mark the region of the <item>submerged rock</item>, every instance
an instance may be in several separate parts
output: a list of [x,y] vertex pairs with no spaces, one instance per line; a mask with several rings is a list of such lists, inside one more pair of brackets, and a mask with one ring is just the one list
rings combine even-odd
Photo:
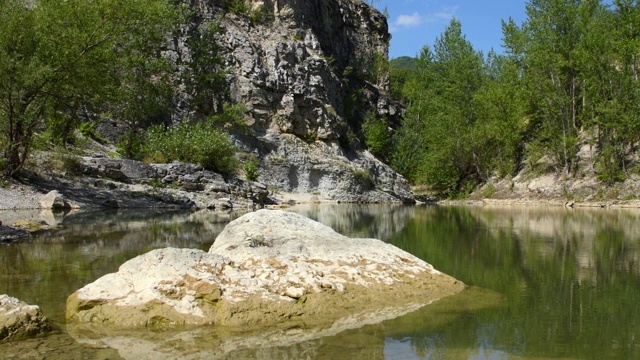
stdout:
[[167,248],[153,251],[135,258],[122,265],[117,273],[108,274],[72,294],[67,301],[67,319],[72,322],[109,324],[126,327],[165,324],[218,324],[222,325],[273,324],[288,321],[321,324],[331,323],[358,313],[362,319],[384,307],[415,308],[463,290],[464,285],[450,276],[440,273],[427,263],[404,251],[376,239],[351,239],[337,233],[328,227],[297,214],[273,210],[261,210],[243,216],[231,222],[218,237],[208,253],[198,250]]
[[2,293],[0,296],[0,340],[16,340],[36,336],[45,333],[51,329],[48,320],[43,314],[38,306],[28,304]]

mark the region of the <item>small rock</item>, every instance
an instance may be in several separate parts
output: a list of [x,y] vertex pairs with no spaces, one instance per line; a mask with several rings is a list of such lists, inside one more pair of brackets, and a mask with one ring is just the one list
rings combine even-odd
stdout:
[[15,298],[2,294],[0,297],[0,340],[14,340],[37,336],[45,333],[51,330],[50,324],[47,319],[43,314],[38,306],[27,304]]
[[45,209],[60,210],[67,210],[71,208],[70,204],[69,204],[59,192],[55,190],[48,192],[44,197],[41,198],[40,203],[41,207]]
[[294,299],[298,299],[302,297],[305,293],[305,289],[304,288],[296,287],[289,287],[285,290],[284,295],[290,297]]

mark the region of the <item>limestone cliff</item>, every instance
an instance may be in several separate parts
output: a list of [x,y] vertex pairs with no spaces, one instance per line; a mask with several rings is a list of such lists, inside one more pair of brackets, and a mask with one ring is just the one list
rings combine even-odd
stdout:
[[[221,30],[216,36],[217,50],[226,69],[226,92],[220,92],[210,99],[212,109],[225,102],[246,104],[248,111],[245,118],[250,130],[234,133],[234,141],[241,150],[258,155],[260,162],[260,181],[286,191],[313,193],[343,201],[414,201],[405,179],[363,149],[359,135],[363,117],[370,110],[386,118],[390,125],[398,121],[399,107],[386,93],[388,76],[376,70],[376,59],[387,58],[389,35],[385,16],[360,0],[254,0],[243,3],[239,0],[191,0],[190,5],[196,12],[194,27],[217,20]],[[189,61],[188,36],[176,40],[170,52],[177,61]]]

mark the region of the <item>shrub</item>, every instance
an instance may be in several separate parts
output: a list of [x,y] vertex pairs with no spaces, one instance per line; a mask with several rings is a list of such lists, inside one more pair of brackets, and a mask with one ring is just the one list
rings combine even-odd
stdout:
[[147,131],[143,151],[147,159],[161,159],[168,162],[175,160],[200,164],[206,169],[227,174],[234,172],[237,168],[236,150],[229,138],[228,134],[215,126],[210,120],[206,122],[184,122],[174,127],[166,128],[160,125],[152,126]]
[[365,169],[358,169],[354,168],[353,170],[353,174],[357,182],[365,188],[369,188],[373,186],[374,185],[374,181],[372,176],[369,170]]
[[608,185],[612,185],[617,182],[622,182],[627,178],[623,170],[624,154],[619,148],[609,145],[605,145],[602,150],[596,161],[597,179]]
[[247,160],[243,165],[243,169],[247,180],[252,181],[257,181],[260,175],[258,171],[258,166],[259,162],[256,156],[252,155]]
[[246,2],[245,0],[225,0],[224,2],[229,11],[237,15],[247,15],[249,11],[249,7]]
[[375,111],[369,111],[366,116],[362,126],[366,145],[370,152],[386,160],[386,158],[389,148],[391,138],[385,120],[377,117]]

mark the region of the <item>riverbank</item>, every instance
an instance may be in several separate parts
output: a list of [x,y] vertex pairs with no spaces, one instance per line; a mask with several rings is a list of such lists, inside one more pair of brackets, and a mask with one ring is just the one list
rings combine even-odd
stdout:
[[442,200],[437,202],[438,205],[456,205],[479,206],[526,206],[549,207],[589,208],[640,208],[640,200],[618,200],[596,201],[588,201],[584,202],[560,199],[541,199],[529,198],[507,199],[495,199],[488,198],[477,200]]
[[[148,164],[136,161],[105,158],[76,158],[71,167],[52,169],[49,158],[39,156],[40,161],[31,166],[20,180],[12,179],[0,179],[0,210],[12,210],[12,215],[3,214],[0,219],[6,226],[18,219],[31,219],[24,210],[42,210],[41,199],[51,191],[59,192],[72,209],[146,208],[163,209],[208,209],[221,210],[272,207],[276,208],[305,203],[337,203],[341,202],[316,192],[299,193],[266,186],[260,183],[213,173],[191,164]],[[640,191],[640,176],[632,175],[623,182],[612,185],[601,184],[594,177],[577,180],[549,174],[537,175],[524,171],[512,179],[493,179],[462,200],[442,200],[422,195],[414,195],[418,203],[449,205],[491,206],[555,206],[601,208],[640,208],[640,200],[636,196]],[[414,192],[419,193],[424,189],[416,188]],[[50,169],[40,171],[34,169]]]

